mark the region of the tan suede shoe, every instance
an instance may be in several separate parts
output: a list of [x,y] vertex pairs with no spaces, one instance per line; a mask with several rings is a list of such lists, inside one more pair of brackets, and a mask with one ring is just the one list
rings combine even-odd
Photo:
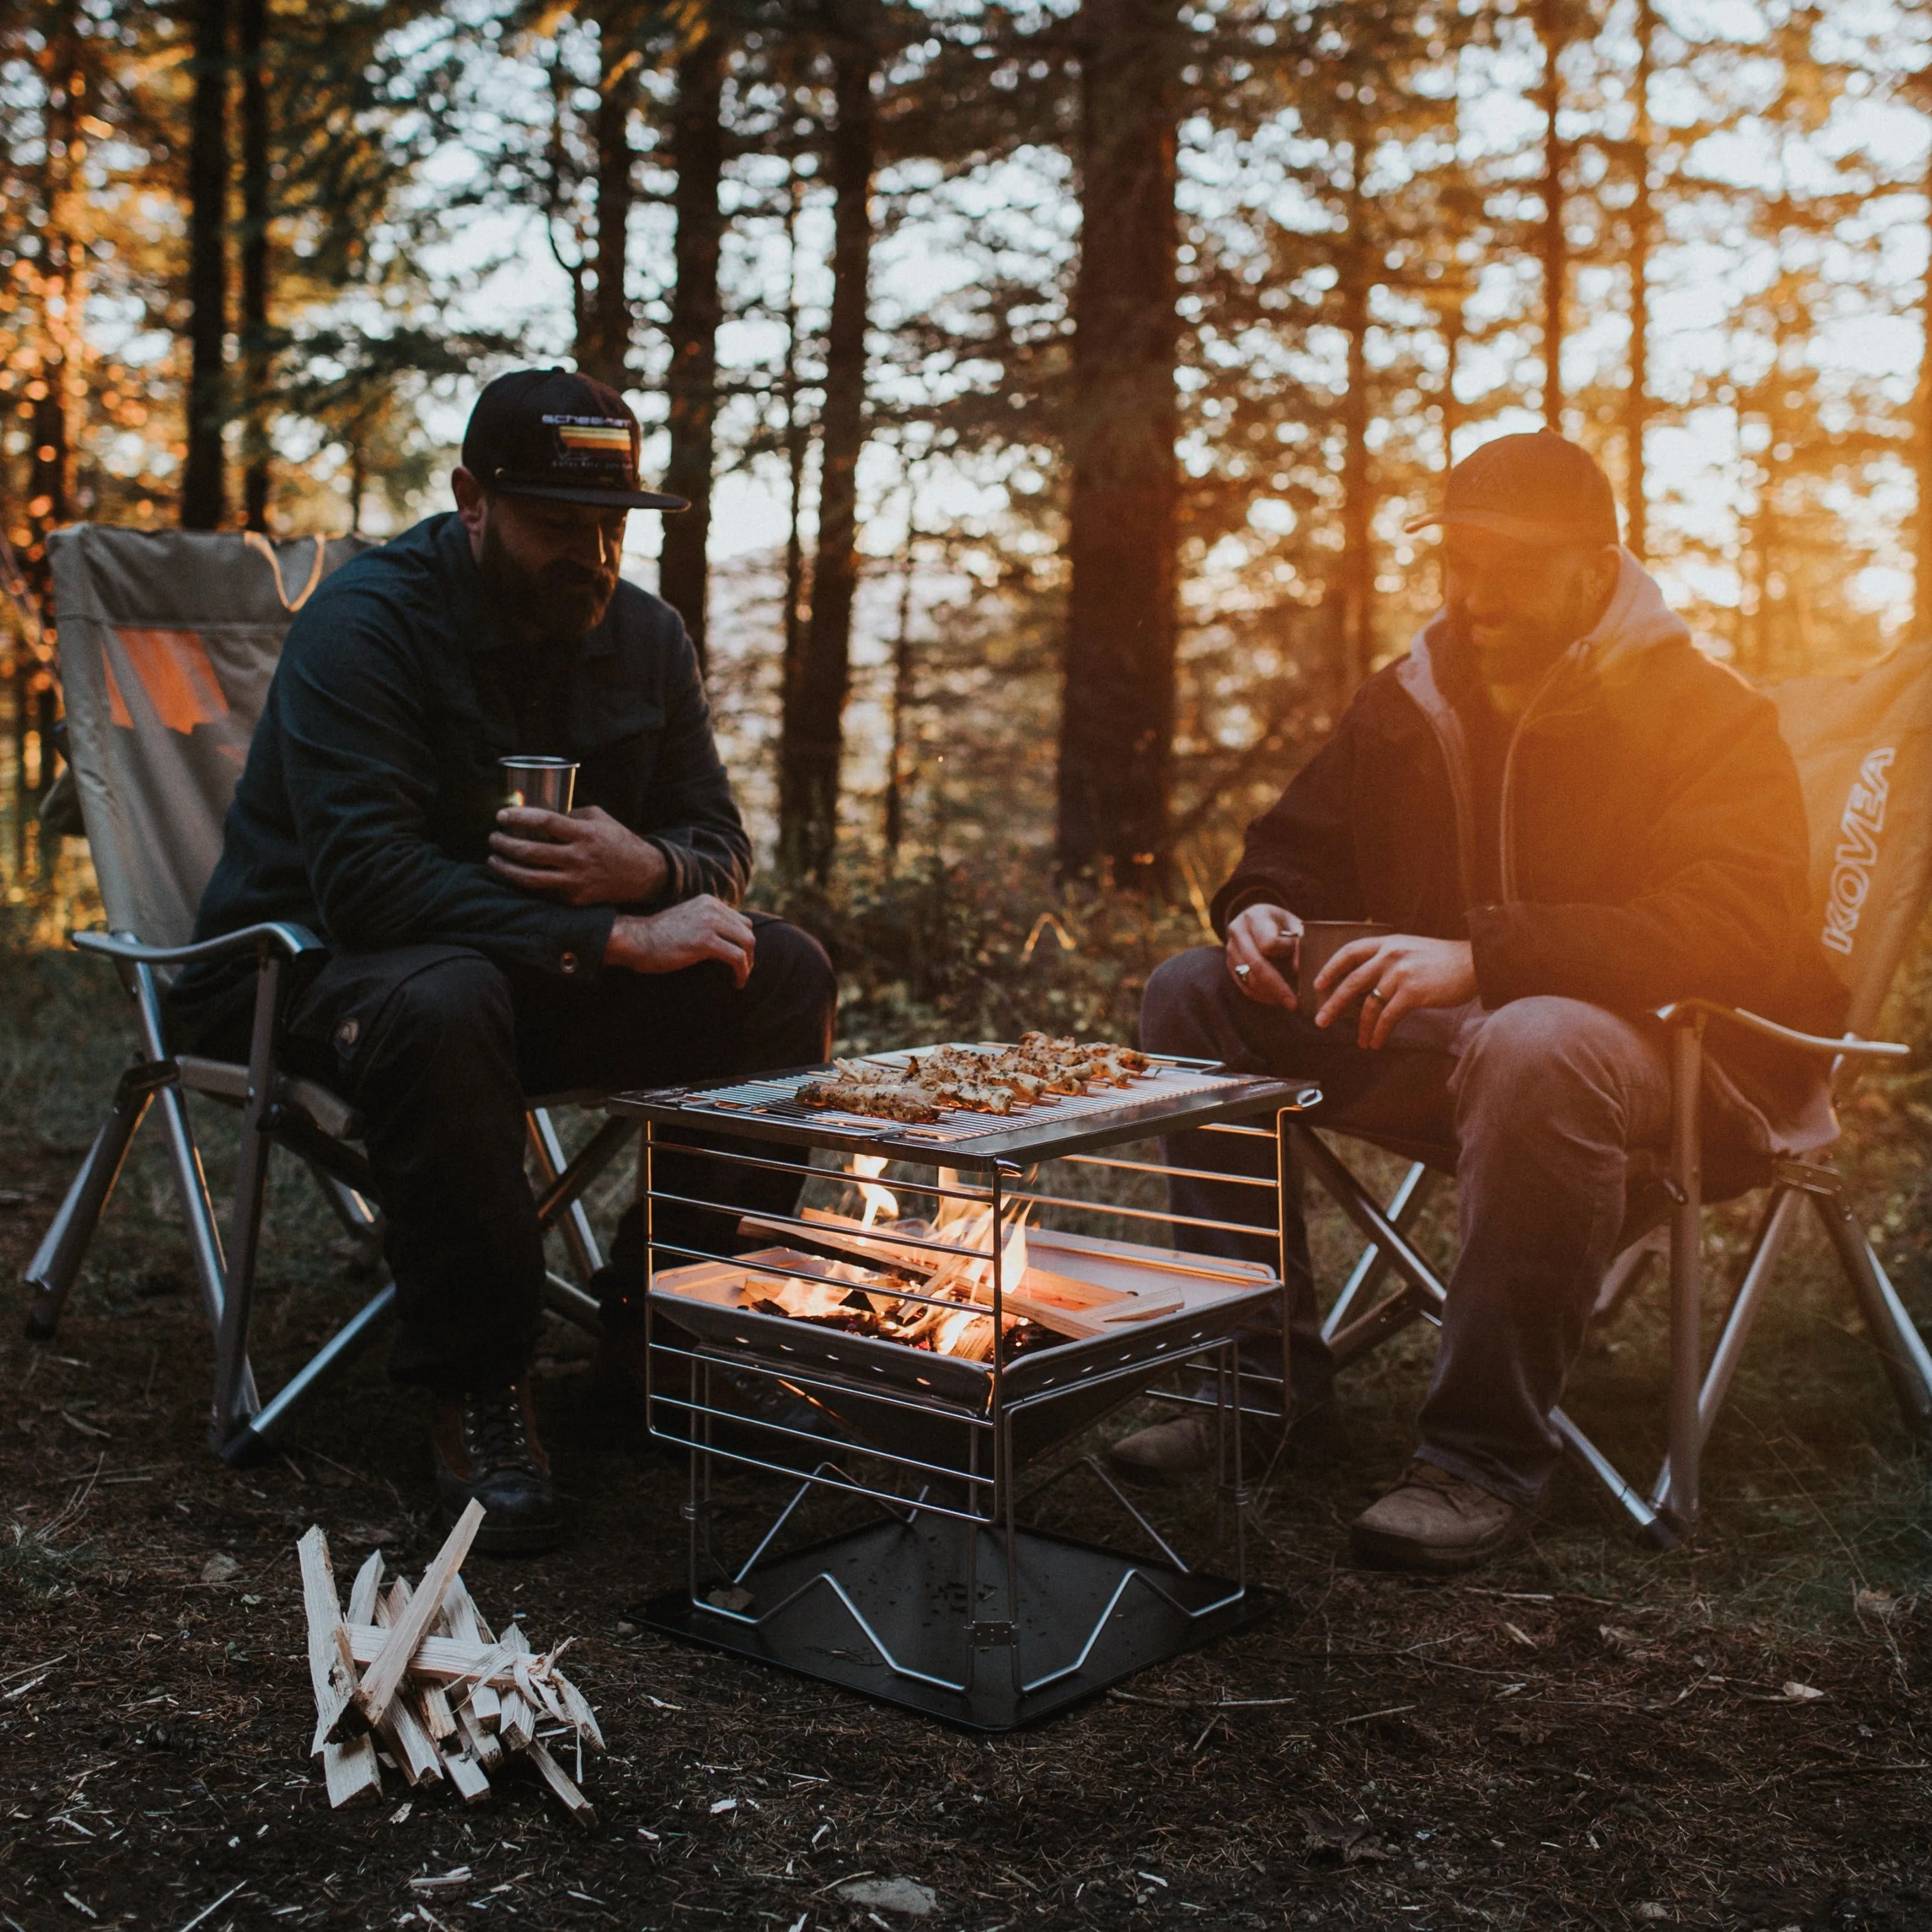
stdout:
[[1528,1526],[1532,1512],[1419,1459],[1412,1462],[1401,1481],[1360,1515],[1352,1526],[1352,1544],[1357,1560],[1374,1567],[1436,1574],[1452,1574],[1474,1568],[1516,1541]]

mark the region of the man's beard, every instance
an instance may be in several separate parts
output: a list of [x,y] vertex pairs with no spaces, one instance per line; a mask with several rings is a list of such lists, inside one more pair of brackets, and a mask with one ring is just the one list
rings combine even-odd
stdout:
[[512,622],[553,636],[575,637],[590,631],[602,620],[614,594],[620,577],[616,561],[596,572],[564,560],[556,560],[532,572],[512,556],[499,533],[486,522],[478,563],[479,574]]
[[1477,642],[1466,609],[1458,607],[1450,612],[1451,632],[1486,684],[1508,687],[1536,684],[1567,650],[1590,630],[1595,619],[1587,585],[1577,584],[1565,596],[1561,613],[1552,621],[1539,626],[1516,627],[1505,643],[1484,646]]

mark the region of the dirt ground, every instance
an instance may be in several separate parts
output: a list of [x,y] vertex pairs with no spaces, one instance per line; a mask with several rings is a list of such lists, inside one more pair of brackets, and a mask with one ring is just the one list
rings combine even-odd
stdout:
[[[921,1922],[840,1897],[854,1876],[911,1879],[938,1894],[932,1925],[1702,1926],[1904,1928],[1932,1926],[1932,1761],[1927,1755],[1927,1624],[1912,1602],[1869,1592],[1864,1613],[1810,1635],[1726,1617],[1698,1591],[1696,1558],[1630,1559],[1621,1592],[1556,1586],[1540,1546],[1473,1583],[1429,1587],[1346,1569],[1340,1525],[1373,1484],[1374,1458],[1291,1472],[1259,1512],[1258,1567],[1279,1606],[1250,1634],[1138,1676],[1121,1692],[1035,1732],[987,1741],[639,1631],[634,1607],[680,1573],[679,1477],[668,1460],[584,1439],[582,1354],[562,1332],[539,1380],[576,1534],[560,1557],[470,1566],[483,1607],[546,1642],[574,1635],[573,1672],[600,1709],[613,1748],[585,1770],[600,1822],[586,1834],[529,1782],[468,1810],[445,1787],[410,1793],[392,1776],[381,1807],[332,1814],[304,1748],[310,1718],[293,1542],[310,1521],[326,1525],[344,1568],[377,1544],[419,1567],[438,1540],[421,1421],[367,1364],[264,1467],[224,1473],[202,1444],[207,1360],[199,1314],[181,1273],[160,1270],[124,1297],[81,1297],[52,1344],[0,1330],[0,1484],[13,1544],[0,1583],[10,1635],[0,1685],[0,1908],[14,1927],[463,1924],[498,1913],[547,1925],[851,1927]],[[0,1252],[13,1278],[65,1170],[55,1155],[13,1160]],[[1618,1534],[1578,1495],[1558,1506],[1600,1538]]]
[[[344,1576],[376,1544],[418,1570],[439,1543],[423,1418],[368,1358],[297,1424],[282,1454],[250,1471],[224,1471],[202,1439],[212,1357],[157,1147],[138,1148],[58,1336],[26,1341],[17,1285],[0,1298],[0,1922],[13,1928],[465,1925],[499,1916],[544,1925],[820,1928],[1175,1926],[1512,1927],[1932,1928],[1932,1488],[1813,1241],[1764,1327],[1707,1459],[1706,1532],[1690,1553],[1651,1553],[1568,1474],[1531,1544],[1469,1582],[1429,1586],[1347,1568],[1346,1522],[1400,1468],[1427,1366],[1426,1336],[1390,1349],[1344,1382],[1346,1438],[1269,1483],[1252,1518],[1253,1572],[1276,1597],[1267,1620],[1035,1732],[987,1740],[644,1631],[638,1606],[682,1576],[682,1474],[674,1462],[589,1426],[583,1338],[553,1329],[536,1388],[574,1533],[554,1558],[468,1564],[472,1591],[499,1626],[514,1616],[540,1648],[572,1636],[571,1674],[598,1708],[612,1750],[584,1766],[596,1828],[573,1826],[531,1779],[467,1809],[443,1786],[410,1793],[391,1773],[381,1805],[332,1814],[306,1745],[312,1719],[294,1543],[311,1522],[326,1527]],[[0,1030],[0,1282],[14,1282],[94,1124],[124,1042],[99,982],[43,954],[8,970]],[[366,1294],[298,1172],[276,1182],[256,1356],[272,1381]],[[1921,1103],[1902,1099],[1870,1124],[1859,1184],[1880,1203],[1888,1263],[1922,1322],[1932,1318],[1932,1240]],[[1591,1348],[1569,1406],[1620,1457],[1657,1450],[1663,1316],[1642,1304]],[[841,1893],[853,1880],[907,1880],[935,1895],[925,1918]],[[748,1480],[728,1497],[738,1529],[773,1492]],[[1181,1492],[1162,1507],[1198,1522],[1208,1499]]]

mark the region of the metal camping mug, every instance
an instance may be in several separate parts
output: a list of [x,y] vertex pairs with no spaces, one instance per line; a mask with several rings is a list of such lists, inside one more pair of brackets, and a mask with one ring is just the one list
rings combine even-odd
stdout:
[[[1354,940],[1389,936],[1395,928],[1374,922],[1309,921],[1304,923],[1298,948],[1297,994],[1299,1010],[1312,1018],[1330,993],[1318,993],[1314,982],[1324,966],[1344,946]],[[1337,1017],[1352,1021],[1359,1018],[1362,1002],[1359,998]]]
[[501,758],[499,762],[505,771],[508,789],[505,802],[510,806],[532,808],[566,814],[572,810],[578,763],[559,757],[542,755],[518,755]]

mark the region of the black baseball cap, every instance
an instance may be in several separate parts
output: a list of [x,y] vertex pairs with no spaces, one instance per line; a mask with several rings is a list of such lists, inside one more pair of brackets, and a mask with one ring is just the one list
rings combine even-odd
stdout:
[[1449,470],[1441,510],[1406,524],[1412,532],[1435,525],[1455,525],[1483,530],[1523,544],[1541,547],[1614,545],[1620,541],[1616,506],[1609,478],[1586,450],[1552,430],[1505,435],[1480,446]]
[[621,394],[588,376],[559,368],[510,371],[489,382],[477,400],[464,434],[460,462],[488,488],[501,493],[608,508],[686,510],[688,500],[674,494],[641,489],[638,483],[639,424]]

